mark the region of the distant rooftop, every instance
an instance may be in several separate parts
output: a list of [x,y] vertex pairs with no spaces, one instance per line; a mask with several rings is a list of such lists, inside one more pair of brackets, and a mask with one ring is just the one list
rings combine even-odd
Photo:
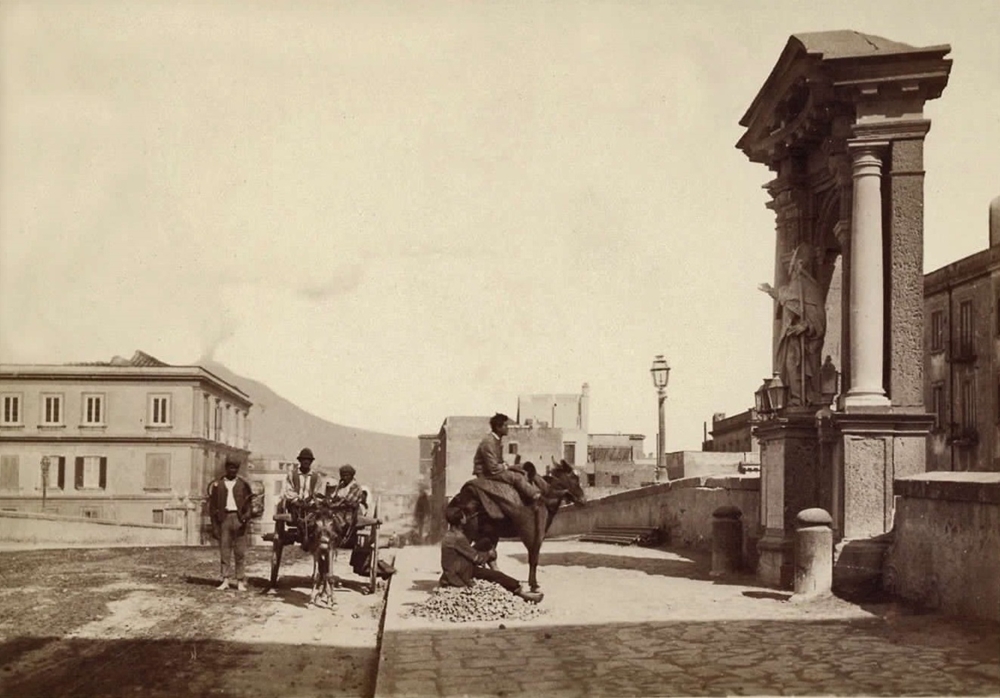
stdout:
[[140,350],[136,350],[131,358],[127,359],[117,355],[107,362],[75,362],[67,364],[73,366],[110,366],[123,367],[127,366],[136,367],[168,367],[170,365]]

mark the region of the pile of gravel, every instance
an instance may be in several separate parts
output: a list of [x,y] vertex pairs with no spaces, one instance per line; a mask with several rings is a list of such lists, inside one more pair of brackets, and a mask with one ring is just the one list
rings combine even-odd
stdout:
[[462,622],[508,620],[528,620],[545,614],[547,610],[536,604],[527,602],[493,583],[482,580],[473,580],[473,586],[469,588],[449,587],[439,587],[433,590],[426,601],[409,609],[408,615],[452,622]]

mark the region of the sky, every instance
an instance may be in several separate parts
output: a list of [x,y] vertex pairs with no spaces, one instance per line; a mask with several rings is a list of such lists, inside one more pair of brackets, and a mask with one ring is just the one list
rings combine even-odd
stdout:
[[666,405],[666,450],[698,449],[712,413],[744,411],[771,365],[771,301],[755,287],[774,278],[774,219],[762,187],[772,174],[734,148],[743,130],[738,124],[793,32],[851,29],[918,46],[951,44],[954,66],[943,98],[928,103],[924,114],[934,122],[925,145],[925,271],[935,269],[988,246],[988,204],[1000,191],[1000,0],[843,2],[833,1],[493,2],[72,2],[7,0],[0,7],[0,362],[51,363],[104,360],[140,349],[172,364],[194,364],[207,357],[268,386],[306,410],[340,424],[402,435],[436,432],[447,415],[515,414],[519,394],[591,392],[590,432],[645,433],[647,452],[656,449],[657,401],[649,370],[654,355],[664,354],[672,367]]

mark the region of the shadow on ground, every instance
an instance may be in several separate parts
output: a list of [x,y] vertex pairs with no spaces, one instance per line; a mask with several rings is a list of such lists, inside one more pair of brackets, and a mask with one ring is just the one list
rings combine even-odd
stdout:
[[[34,697],[49,696],[174,698],[181,696],[220,694],[250,698],[296,695],[335,696],[373,696],[377,655],[369,650],[341,647],[288,644],[253,644],[208,640],[118,640],[64,639],[49,637],[15,637],[0,644],[0,695]],[[26,667],[20,660],[31,654],[31,660]]]

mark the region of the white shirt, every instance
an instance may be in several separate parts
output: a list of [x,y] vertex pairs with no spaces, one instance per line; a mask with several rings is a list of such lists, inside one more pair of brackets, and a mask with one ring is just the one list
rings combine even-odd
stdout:
[[238,509],[234,495],[234,487],[237,481],[236,478],[230,480],[224,477],[223,482],[227,490],[226,511],[231,511],[236,512]]

